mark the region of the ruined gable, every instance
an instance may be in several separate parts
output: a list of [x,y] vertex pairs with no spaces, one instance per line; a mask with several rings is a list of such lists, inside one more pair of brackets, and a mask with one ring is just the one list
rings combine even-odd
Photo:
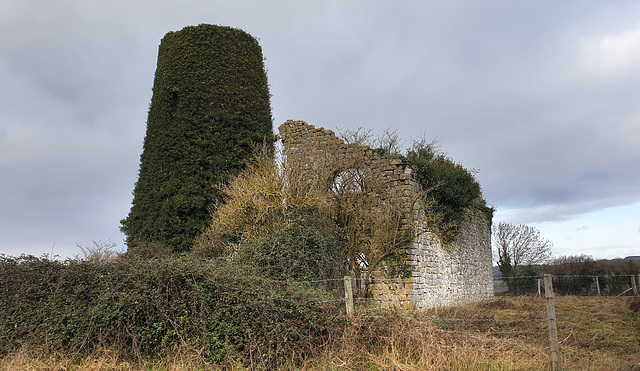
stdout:
[[[489,222],[482,213],[469,211],[460,228],[460,234],[454,243],[444,246],[434,233],[422,233],[406,247],[406,262],[411,269],[409,278],[390,277],[383,268],[374,275],[370,291],[374,298],[387,304],[422,309],[434,306],[488,299],[493,296],[492,260]],[[280,135],[284,148],[283,153],[286,157],[308,171],[311,181],[322,183],[327,187],[339,187],[342,179],[357,192],[375,192],[377,202],[371,209],[372,214],[392,204],[399,207],[407,218],[415,218],[414,207],[420,192],[420,185],[414,178],[410,167],[403,166],[401,160],[388,158],[364,146],[346,143],[337,137],[332,131],[314,127],[302,121],[288,121],[279,127]],[[358,176],[379,178],[383,185],[373,190],[357,189]],[[421,221],[413,219],[419,226]]]
[[[400,203],[407,213],[411,210],[411,205],[415,200],[420,186],[412,177],[410,168],[404,167],[400,159],[389,159],[366,147],[351,143],[346,143],[337,137],[332,131],[314,127],[303,121],[288,121],[279,127],[280,137],[284,147],[283,154],[291,161],[298,161],[303,169],[314,170],[309,172],[318,178],[314,181],[325,182],[327,187],[331,187],[334,181],[346,172],[361,171],[364,176],[379,176],[385,184],[380,195],[381,205],[390,202]],[[338,163],[340,166],[325,166],[330,163]],[[335,157],[341,158],[335,162]]]

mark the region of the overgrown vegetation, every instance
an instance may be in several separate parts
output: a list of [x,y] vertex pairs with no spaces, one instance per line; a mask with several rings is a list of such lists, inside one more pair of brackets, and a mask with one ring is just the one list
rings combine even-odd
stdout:
[[[232,179],[224,191],[227,196],[226,201],[213,211],[211,227],[197,239],[194,252],[205,257],[225,256],[233,263],[248,263],[260,267],[270,267],[269,271],[292,272],[291,266],[298,266],[299,273],[290,278],[295,279],[306,269],[305,275],[313,279],[336,278],[349,271],[364,282],[381,266],[382,261],[392,262],[397,272],[401,271],[406,246],[416,235],[415,221],[408,217],[414,208],[425,208],[424,197],[412,200],[406,205],[391,202],[380,203],[387,185],[381,174],[366,169],[367,149],[363,147],[361,156],[351,156],[346,162],[338,156],[330,156],[315,168],[311,169],[293,159],[259,154],[243,173]],[[322,180],[344,168],[362,170],[342,173],[332,185]],[[367,296],[366,284],[360,295]],[[326,272],[332,272],[335,276],[328,276]],[[275,263],[284,265],[276,268]]]
[[344,253],[342,244],[335,232],[335,227],[319,214],[314,213],[300,215],[298,220],[293,223],[284,225],[263,236],[250,239],[243,244],[243,248],[238,250],[239,255],[233,260],[233,264],[247,264],[254,268],[257,274],[277,280],[310,281],[333,279],[342,277],[348,273],[343,257]]
[[254,146],[263,143],[268,150],[274,142],[268,85],[261,49],[256,39],[239,29],[203,24],[168,33],[160,44],[152,98],[138,180],[135,187],[132,208],[127,218],[122,220],[122,231],[127,235],[127,244],[130,248],[139,243],[153,243],[169,246],[176,251],[189,251],[194,239],[210,222],[210,208],[223,198],[218,186],[243,169],[252,155]]
[[429,196],[433,201],[434,210],[443,218],[434,226],[444,243],[454,242],[460,231],[460,225],[468,215],[469,211],[482,213],[488,222],[492,222],[494,208],[488,206],[482,195],[481,188],[473,173],[437,149],[436,142],[427,142],[423,139],[414,143],[412,147],[405,156],[400,156],[404,164],[412,167],[415,171],[415,177],[424,190],[429,190]]
[[318,184],[303,180],[304,174],[299,166],[292,166],[284,160],[278,163],[270,153],[258,153],[245,171],[231,180],[228,186],[223,189],[226,199],[213,210],[211,226],[196,241],[193,252],[204,258],[225,258],[233,265],[246,265],[252,267],[259,274],[276,279],[296,281],[330,279],[343,276],[346,272],[343,247],[334,224],[321,213],[323,199],[318,196]]
[[293,166],[284,159],[279,163],[270,153],[256,153],[244,172],[233,177],[223,191],[225,196],[224,201],[217,204],[212,213],[212,221],[208,229],[196,240],[193,251],[202,256],[213,257],[224,255],[235,255],[240,243],[267,235],[272,231],[298,222],[301,216],[314,213],[319,209],[321,200],[318,196],[319,188],[318,184],[304,180],[304,172],[298,166]]
[[[296,361],[292,358],[282,360],[279,368],[288,370],[546,370],[549,362],[544,299],[515,299],[493,301],[442,308],[418,313],[413,312],[360,308],[352,322],[333,321],[329,330],[335,336],[325,338],[326,344],[308,350],[303,361]],[[624,370],[634,364],[640,363],[640,315],[629,310],[629,299],[611,298],[556,298],[556,309],[563,364],[565,370]],[[68,369],[83,370],[158,370],[231,369],[238,370],[261,369],[260,364],[242,364],[230,356],[215,364],[208,363],[197,349],[189,345],[183,345],[157,358],[127,359],[104,347],[95,353],[74,357],[67,354],[36,353],[23,350],[6,354],[0,361],[0,370],[30,369],[35,370]]]
[[332,337],[337,323],[336,311],[315,303],[319,294],[295,285],[258,276],[252,271],[224,263],[206,262],[187,256],[171,256],[161,259],[142,259],[121,257],[109,263],[77,260],[56,261],[28,256],[0,258],[0,356],[26,348],[32,352],[84,357],[102,349],[118,350],[118,358],[135,361],[158,357],[182,347],[193,349],[202,361],[218,363],[236,362],[242,365],[260,365],[264,368],[273,368],[284,362],[301,362],[315,349]]

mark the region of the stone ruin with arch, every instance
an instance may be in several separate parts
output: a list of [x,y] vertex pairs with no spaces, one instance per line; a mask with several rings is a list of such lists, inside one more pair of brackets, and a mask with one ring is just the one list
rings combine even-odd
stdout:
[[[372,297],[384,305],[418,309],[491,299],[494,294],[492,265],[491,236],[490,222],[480,213],[469,212],[467,217],[460,227],[460,234],[453,243],[445,246],[434,233],[427,232],[416,237],[406,248],[406,262],[410,269],[410,278],[400,279],[375,275],[370,287]],[[332,131],[310,125],[303,121],[294,121],[290,120],[280,126],[279,131],[283,146],[283,154],[289,159],[294,159],[308,167],[320,165],[328,159],[337,157],[347,165],[354,156],[366,156],[365,161],[359,162],[363,168],[357,170],[365,174],[373,172],[381,176],[385,183],[384,191],[380,196],[380,204],[394,202],[407,210],[407,214],[411,215],[410,204],[419,191],[421,185],[414,179],[413,168],[403,165],[399,159],[388,158],[357,144],[346,143],[335,135]],[[328,173],[323,175],[329,184],[336,175],[330,168]]]

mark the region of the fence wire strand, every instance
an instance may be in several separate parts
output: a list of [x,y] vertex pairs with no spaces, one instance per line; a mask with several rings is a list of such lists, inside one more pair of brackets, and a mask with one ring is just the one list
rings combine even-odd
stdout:
[[[492,335],[497,334],[517,334],[538,333],[545,329],[534,330],[530,329],[504,330],[500,328],[500,324],[509,324],[541,322],[549,321],[548,318],[465,318],[439,317],[400,317],[404,320],[422,323],[429,323],[435,326],[435,331],[462,334],[475,334],[479,335],[486,334]],[[615,317],[593,316],[595,317],[558,317],[559,330],[563,332],[593,332],[589,331],[571,329],[572,322],[589,320],[594,321],[639,321],[640,317]],[[494,323],[499,327],[495,328],[462,331],[452,329],[440,328],[439,326],[447,326],[446,323],[461,323],[459,322],[480,323]],[[499,301],[506,300],[513,301],[520,300],[543,301],[545,295],[541,294],[515,295],[497,295],[488,301]],[[360,309],[367,308],[365,303],[391,303],[404,301],[397,297],[354,297],[353,301],[365,306]],[[554,300],[561,301],[567,299],[576,298],[583,299],[610,298],[628,299],[636,296],[609,296],[581,295],[557,295]],[[334,294],[340,296],[332,299],[319,300],[315,303],[335,303],[348,301],[343,292],[334,289]],[[344,281],[344,278],[327,279],[292,282],[296,284],[317,284]],[[387,318],[386,316],[378,315],[358,315],[353,318],[364,322]],[[591,279],[595,282],[596,276],[562,276],[553,278],[555,283],[559,279]],[[369,282],[406,282],[408,279],[373,279]],[[519,277],[519,279],[541,279],[537,275],[528,277]],[[616,276],[617,280],[627,276]],[[414,330],[426,330],[417,328]]]

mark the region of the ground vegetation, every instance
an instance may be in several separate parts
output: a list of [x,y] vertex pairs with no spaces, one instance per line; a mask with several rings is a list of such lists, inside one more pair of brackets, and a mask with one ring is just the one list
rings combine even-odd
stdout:
[[[4,353],[0,361],[0,370],[30,369],[35,370],[67,369],[82,370],[191,370],[195,369],[234,370],[276,369],[287,370],[547,370],[549,361],[547,329],[544,299],[512,298],[472,304],[460,305],[420,312],[387,310],[359,307],[353,320],[332,321],[327,330],[332,336],[326,338],[323,344],[298,352],[282,361],[277,367],[259,362],[242,364],[242,358],[226,357],[215,363],[203,357],[201,350],[192,345],[181,345],[160,356],[146,356],[138,359],[125,357],[115,348],[102,348],[90,353],[67,353],[36,352],[26,347]],[[640,363],[640,315],[629,308],[631,298],[591,298],[561,297],[556,299],[556,312],[559,318],[558,329],[563,367],[567,370],[592,370],[596,371],[627,370]]]
[[58,261],[30,256],[0,257],[0,358],[26,348],[35,354],[62,355],[84,357],[107,349],[115,352],[118,359],[134,363],[163,356],[179,348],[190,348],[202,362],[223,364],[230,362],[246,366],[259,363],[263,368],[275,368],[284,362],[295,359],[300,362],[317,347],[325,343],[333,334],[337,312],[317,303],[323,299],[323,293],[284,281],[270,280],[245,267],[234,267],[223,262],[205,262],[194,257],[171,254],[164,258],[143,259],[124,255],[110,262],[74,260]]

